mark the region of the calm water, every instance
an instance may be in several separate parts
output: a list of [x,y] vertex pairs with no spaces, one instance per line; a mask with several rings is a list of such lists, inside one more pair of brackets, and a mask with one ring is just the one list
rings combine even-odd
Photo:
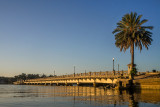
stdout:
[[123,91],[109,90],[105,90],[102,88],[87,87],[69,86],[38,86],[18,85],[0,85],[0,107],[101,107],[105,106],[110,107],[129,107],[127,106],[134,107],[159,107],[160,105],[160,90],[143,90],[140,92],[131,92]]

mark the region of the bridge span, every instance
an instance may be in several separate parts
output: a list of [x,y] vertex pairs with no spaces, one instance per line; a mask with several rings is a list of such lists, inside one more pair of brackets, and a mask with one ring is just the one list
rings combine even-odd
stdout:
[[24,81],[25,80],[21,81],[18,81],[13,84],[17,84],[34,85],[71,85],[75,84],[79,85],[88,84],[93,84],[93,86],[95,86],[99,84],[115,84],[117,82],[118,78],[128,78],[128,71],[107,71],[103,72],[93,72],[83,73],[75,74],[65,75],[50,77],[41,78],[33,79],[28,79]]

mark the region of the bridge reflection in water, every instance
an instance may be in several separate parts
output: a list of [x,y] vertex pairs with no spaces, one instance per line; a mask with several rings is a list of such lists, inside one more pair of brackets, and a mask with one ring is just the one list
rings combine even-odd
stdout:
[[[51,93],[46,96],[51,97],[55,97],[53,98],[60,97],[70,97],[74,98],[72,100],[77,103],[90,103],[91,105],[98,106],[110,105],[110,104],[115,106],[126,105],[127,105],[131,107],[139,107],[139,103],[152,103],[160,105],[160,90],[150,90],[132,91],[125,91],[127,90],[122,91],[116,90],[111,90],[113,89],[108,90],[101,88],[91,87],[73,86],[48,86],[48,87],[47,89],[46,87],[44,92],[43,86],[39,86],[42,88],[38,88],[39,91],[43,91],[42,95],[47,95],[44,93]],[[51,88],[50,88],[49,87],[53,87]],[[38,85],[37,87],[39,87]]]

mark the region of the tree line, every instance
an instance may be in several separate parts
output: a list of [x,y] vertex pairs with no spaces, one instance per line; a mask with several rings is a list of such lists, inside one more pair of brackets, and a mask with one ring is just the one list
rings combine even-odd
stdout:
[[33,79],[40,78],[49,77],[53,77],[57,75],[50,75],[48,76],[44,74],[40,75],[42,74],[27,74],[23,73],[18,75],[17,75],[13,77],[0,77],[0,84],[11,84],[16,81],[21,80]]

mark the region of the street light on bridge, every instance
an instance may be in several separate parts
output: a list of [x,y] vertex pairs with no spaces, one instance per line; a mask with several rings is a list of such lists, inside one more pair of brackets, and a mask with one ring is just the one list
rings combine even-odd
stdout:
[[119,70],[119,63],[118,65],[118,72]]
[[74,67],[74,75],[75,73],[75,65]]

